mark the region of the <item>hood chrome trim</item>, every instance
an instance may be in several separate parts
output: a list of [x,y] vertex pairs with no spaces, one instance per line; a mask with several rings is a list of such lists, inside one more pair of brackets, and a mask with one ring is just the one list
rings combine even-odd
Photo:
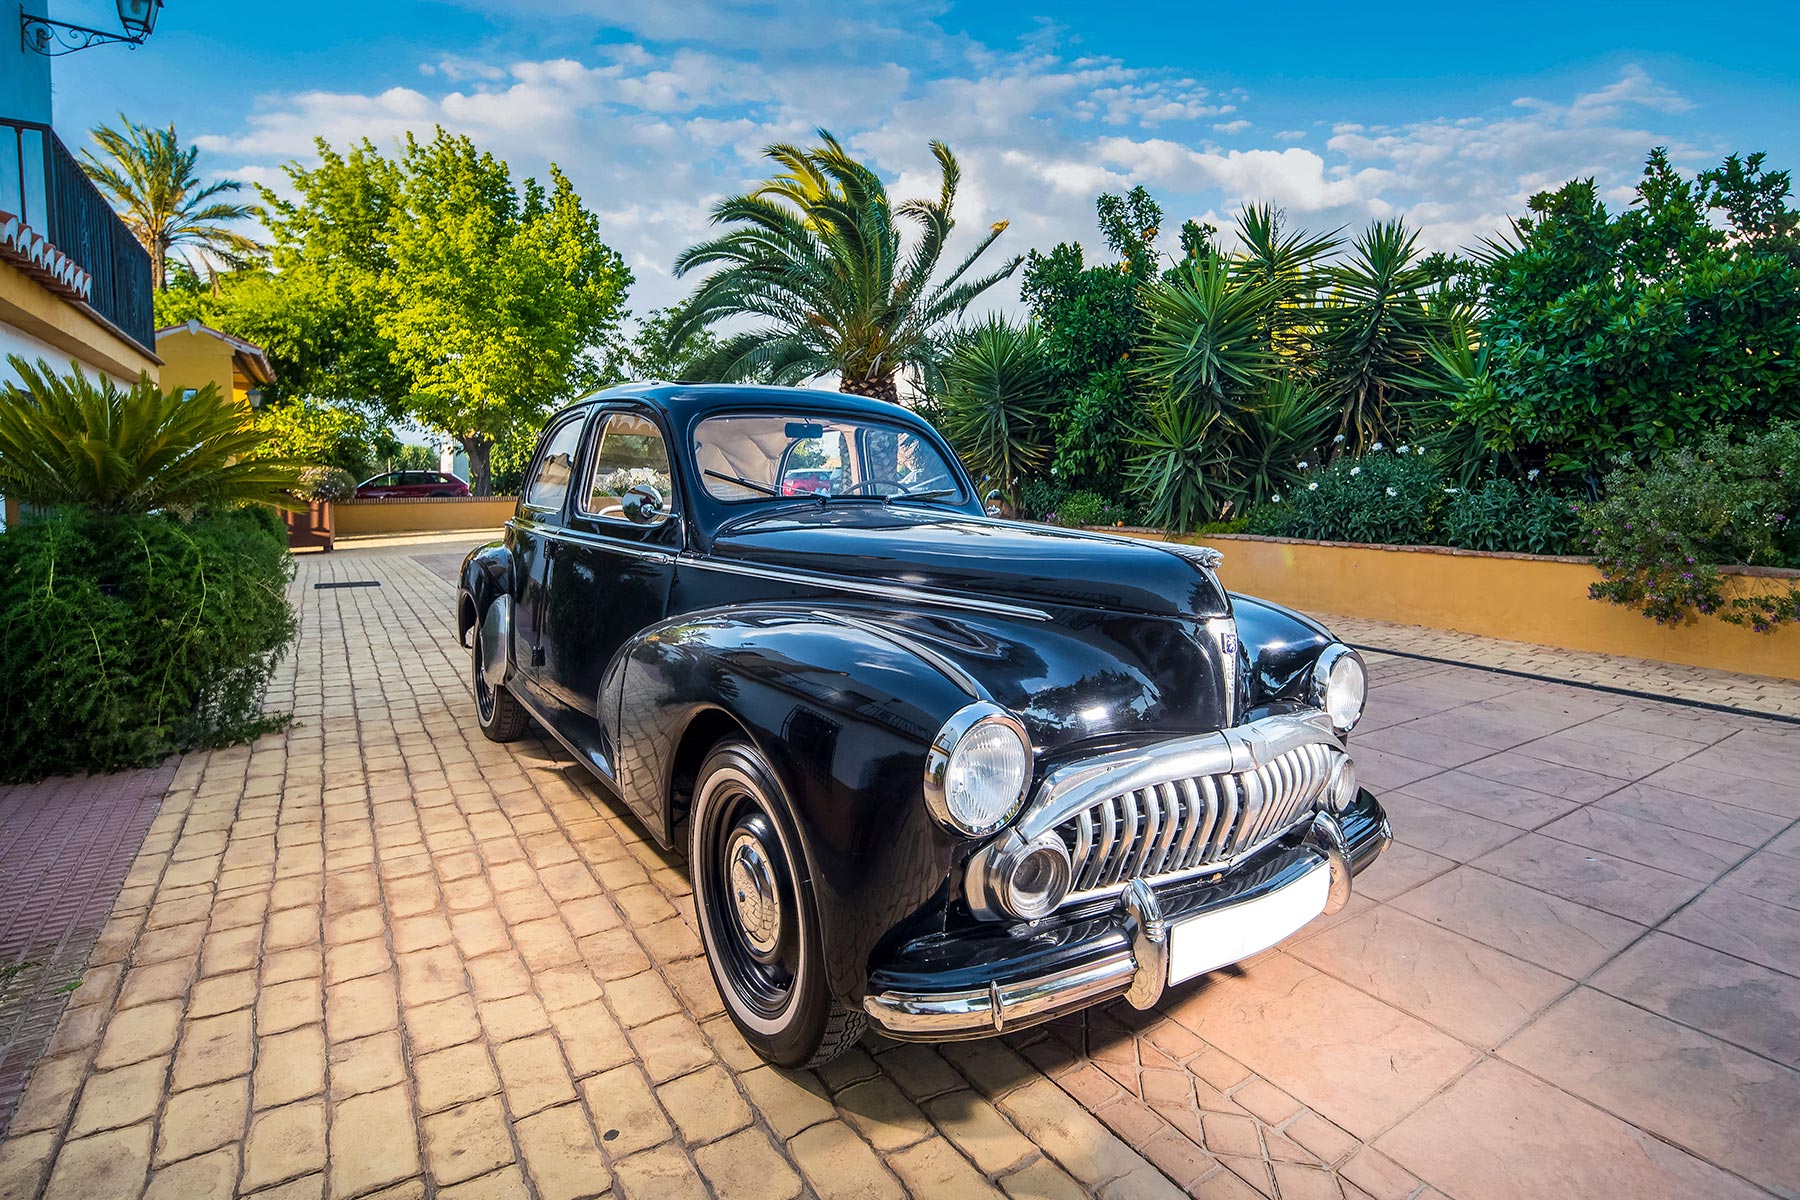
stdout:
[[831,589],[883,599],[908,601],[970,611],[1048,622],[1053,619],[1048,612],[1025,606],[902,586],[850,580],[809,571],[780,570],[692,555],[683,554],[677,558],[678,566],[717,571],[793,584]]

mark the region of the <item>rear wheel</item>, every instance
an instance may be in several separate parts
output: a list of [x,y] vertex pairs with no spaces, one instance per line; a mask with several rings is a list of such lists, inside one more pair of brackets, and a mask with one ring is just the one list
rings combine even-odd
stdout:
[[756,749],[742,741],[727,741],[714,748],[699,770],[690,817],[690,861],[696,908],[711,970],[729,1013],[742,1036],[764,1058],[781,1067],[812,1067],[834,1059],[854,1044],[865,1026],[864,1014],[835,1003],[825,977],[817,916],[797,881],[798,849],[784,822],[772,773]]
[[482,636],[485,622],[479,618],[474,628],[472,654],[472,683],[479,729],[490,740],[503,743],[518,740],[526,732],[530,719],[524,708],[501,681],[489,680]]

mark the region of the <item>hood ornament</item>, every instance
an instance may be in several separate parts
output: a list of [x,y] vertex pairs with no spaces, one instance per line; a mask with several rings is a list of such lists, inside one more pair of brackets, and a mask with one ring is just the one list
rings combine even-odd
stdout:
[[1176,552],[1195,561],[1208,570],[1217,570],[1223,562],[1223,555],[1221,551],[1209,546],[1184,546],[1177,549]]

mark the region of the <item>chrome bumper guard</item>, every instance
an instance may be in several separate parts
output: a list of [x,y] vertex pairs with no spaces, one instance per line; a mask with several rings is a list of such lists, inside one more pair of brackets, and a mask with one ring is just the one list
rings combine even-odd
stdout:
[[[1091,962],[1026,980],[989,984],[986,988],[939,992],[903,992],[888,990],[866,997],[864,1010],[886,1033],[906,1039],[951,1040],[984,1037],[1033,1025],[1121,995],[1136,1008],[1149,1009],[1161,998],[1168,976],[1168,930],[1154,890],[1141,879],[1132,880],[1120,897],[1120,905],[1132,929],[1132,948]],[[1342,829],[1335,817],[1320,812],[1304,834],[1303,844],[1325,857],[1331,875],[1324,915],[1339,912],[1350,902],[1353,872]],[[1372,861],[1392,836],[1384,822],[1362,862]]]

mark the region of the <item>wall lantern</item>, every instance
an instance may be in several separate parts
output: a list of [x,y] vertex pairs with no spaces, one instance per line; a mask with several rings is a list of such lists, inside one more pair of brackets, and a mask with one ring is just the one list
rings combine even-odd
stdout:
[[117,11],[124,33],[115,33],[53,20],[21,11],[21,37],[24,48],[46,56],[56,56],[111,42],[122,42],[135,46],[143,43],[153,31],[164,0],[117,0]]

